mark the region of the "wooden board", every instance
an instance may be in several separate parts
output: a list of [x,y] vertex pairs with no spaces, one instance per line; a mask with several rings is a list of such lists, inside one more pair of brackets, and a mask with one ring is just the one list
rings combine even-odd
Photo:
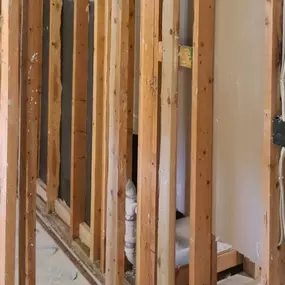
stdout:
[[74,18],[73,41],[73,75],[72,82],[73,86],[72,91],[72,113],[71,136],[71,206],[71,235],[74,237],[78,237],[79,233],[79,224],[84,221],[85,215],[85,199],[86,177],[86,170],[87,166],[86,161],[86,145],[87,141],[86,136],[86,131],[87,127],[86,123],[87,111],[87,89],[88,67],[88,0],[76,0],[74,3]]
[[106,210],[107,196],[108,169],[109,133],[109,86],[110,64],[110,53],[109,53],[111,42],[111,15],[112,9],[111,0],[107,0],[105,3],[105,9],[104,13],[105,17],[105,38],[104,61],[104,87],[103,91],[104,97],[104,121],[103,135],[105,139],[105,143],[103,146],[103,154],[104,162],[102,176],[102,185],[103,193],[102,191],[101,210],[101,223],[100,262],[100,267],[102,272],[105,272],[106,243],[106,222],[107,208]]
[[102,198],[106,189],[102,187],[107,185],[103,182],[103,172],[105,167],[106,161],[104,154],[105,143],[107,145],[106,137],[104,135],[103,131],[106,127],[105,122],[106,124],[104,113],[106,113],[105,103],[107,94],[104,91],[104,81],[109,79],[104,77],[104,71],[105,35],[105,1],[96,1],[94,4],[94,67],[93,74],[94,78],[93,82],[93,106],[92,151],[91,191],[91,228],[92,240],[90,252],[90,257],[93,262],[100,259],[101,237],[101,224],[102,202]]
[[279,149],[272,144],[272,119],[280,112],[279,85],[279,79],[282,30],[282,0],[274,0],[272,1],[266,1],[266,18],[265,22],[266,40],[266,75],[264,115],[264,162],[263,166],[264,190],[264,228],[262,260],[262,284],[272,285],[285,283],[285,273],[284,269],[285,255],[285,249],[283,244],[279,250],[277,247],[280,235],[279,230],[279,192],[277,188],[278,182],[278,161],[280,153]]
[[[46,183],[47,169],[47,147],[48,125],[48,85],[49,63],[49,29],[43,28],[43,36],[42,65],[42,84],[41,107],[41,118],[40,123],[41,121],[40,130],[40,161],[39,178]],[[49,27],[50,15],[50,5],[49,1],[43,1],[43,27],[48,27]]]
[[162,14],[162,68],[160,106],[161,110],[160,123],[160,129],[159,184],[159,210],[158,233],[158,248],[157,285],[175,285],[175,252],[176,234],[175,230],[176,224],[176,191],[173,190],[176,188],[176,172],[177,150],[177,119],[178,97],[179,39],[179,22],[180,2],[175,0],[164,0]]
[[63,0],[61,29],[61,40],[62,44],[61,61],[61,81],[62,85],[61,104],[60,139],[60,178],[58,197],[65,201],[69,207],[70,205],[71,195],[70,190],[71,186],[71,133],[72,111],[72,84],[73,70],[73,30],[74,14],[74,5],[73,1]]
[[94,7],[95,3],[89,0],[89,12],[88,35],[88,83],[87,106],[87,143],[86,147],[87,155],[86,161],[87,165],[86,176],[86,186],[85,209],[85,222],[91,227],[91,197],[92,193],[91,189],[92,181],[92,139],[93,131],[92,133],[93,125],[93,103],[94,69],[94,36],[95,38],[94,29]]
[[158,64],[159,46],[159,24],[160,0],[141,0],[141,23],[140,28],[141,42],[140,59],[140,83],[139,112],[140,116],[139,121],[138,165],[138,195],[137,199],[138,203],[137,226],[137,245],[136,284],[145,284],[152,285],[156,284],[157,248],[158,195],[158,183],[157,179],[158,171],[158,98],[159,68]]
[[50,0],[50,24],[49,29],[50,33],[49,40],[49,84],[48,88],[49,92],[48,101],[48,130],[47,153],[47,211],[52,213],[54,210],[54,201],[58,198],[59,180],[60,158],[60,129],[61,107],[61,94],[62,90],[61,81],[61,36],[60,32],[61,24],[62,0]]
[[[26,136],[27,128],[27,79],[28,57],[23,55],[25,54],[23,46],[25,45],[27,51],[27,35],[28,37],[27,20],[26,22],[22,16],[21,22],[20,49],[20,105],[20,141],[19,139],[20,146],[20,150],[19,169],[18,173],[19,177],[18,195],[19,205],[18,227],[19,235],[19,240],[24,241],[21,243],[19,243],[18,250],[19,285],[25,284],[26,276],[26,232],[26,197],[27,193],[26,174],[26,146],[27,140]],[[21,15],[27,14],[28,9],[28,5],[21,5]]]
[[116,284],[119,285],[124,283],[125,259],[124,249],[125,245],[125,188],[127,179],[131,177],[132,135],[133,103],[133,74],[134,60],[133,56],[134,38],[134,1],[130,0],[123,0],[121,4],[115,0],[112,0],[112,7],[111,35],[110,56],[109,107],[109,163],[107,201],[107,211],[108,213],[106,223],[107,230],[106,241],[107,245],[106,260],[106,285]]
[[[24,125],[21,125],[21,170],[20,183],[21,187],[20,192],[19,229],[20,238],[19,249],[19,274],[22,284],[36,284],[36,190],[36,180],[38,172],[38,156],[39,152],[34,150],[38,148],[39,136],[40,100],[41,94],[42,72],[42,1],[37,1],[36,4],[31,1],[27,1],[22,7],[23,16],[22,21],[21,62],[22,62],[21,77],[21,121]],[[33,17],[28,15],[34,15]]]
[[1,135],[0,146],[0,226],[0,285],[7,285],[15,284],[15,251],[16,219],[16,206],[17,172],[18,159],[19,99],[19,37],[20,39],[19,31],[20,1],[16,0],[15,1],[1,0],[1,86],[0,115],[0,131]]
[[191,175],[190,220],[190,245],[191,249],[190,256],[190,285],[211,284],[212,266],[212,152],[213,130],[213,54],[214,46],[215,0],[208,0],[204,1],[194,0],[194,33],[193,56],[192,107],[191,149]]

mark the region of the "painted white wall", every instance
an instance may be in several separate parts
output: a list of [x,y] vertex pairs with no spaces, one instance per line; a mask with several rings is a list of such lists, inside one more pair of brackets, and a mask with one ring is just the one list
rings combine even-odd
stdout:
[[214,156],[213,173],[215,205],[214,214],[216,218],[214,224],[216,235],[232,245],[236,249],[254,261],[259,262],[261,232],[263,223],[262,180],[263,116],[265,80],[265,5],[263,1],[257,0],[216,0],[215,52],[214,89]]

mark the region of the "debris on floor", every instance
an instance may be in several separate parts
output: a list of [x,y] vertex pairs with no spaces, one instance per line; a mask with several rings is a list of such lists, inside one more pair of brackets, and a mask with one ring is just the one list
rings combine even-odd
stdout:
[[[70,284],[79,285],[88,285],[89,283],[65,254],[58,246],[55,242],[47,233],[41,225],[37,222],[37,228],[36,232],[37,234],[36,255],[37,253],[36,284],[39,285],[66,285]],[[18,284],[17,277],[16,275],[16,284]]]

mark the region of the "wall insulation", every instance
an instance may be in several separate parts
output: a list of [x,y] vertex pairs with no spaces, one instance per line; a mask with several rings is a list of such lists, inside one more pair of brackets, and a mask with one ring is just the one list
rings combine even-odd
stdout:
[[263,120],[265,77],[265,6],[263,1],[255,0],[242,0],[236,1],[216,0],[215,52],[214,89],[214,147],[213,176],[215,196],[214,210],[216,235],[255,262],[259,262],[261,234],[263,219],[262,157],[263,137]]

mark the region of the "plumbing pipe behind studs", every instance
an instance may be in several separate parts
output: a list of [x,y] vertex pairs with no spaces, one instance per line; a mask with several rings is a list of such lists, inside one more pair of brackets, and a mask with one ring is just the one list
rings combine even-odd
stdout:
[[125,233],[125,253],[128,260],[135,268],[136,254],[136,223],[137,201],[137,196],[135,184],[130,180],[129,179],[126,185],[126,197],[125,224],[126,228]]

